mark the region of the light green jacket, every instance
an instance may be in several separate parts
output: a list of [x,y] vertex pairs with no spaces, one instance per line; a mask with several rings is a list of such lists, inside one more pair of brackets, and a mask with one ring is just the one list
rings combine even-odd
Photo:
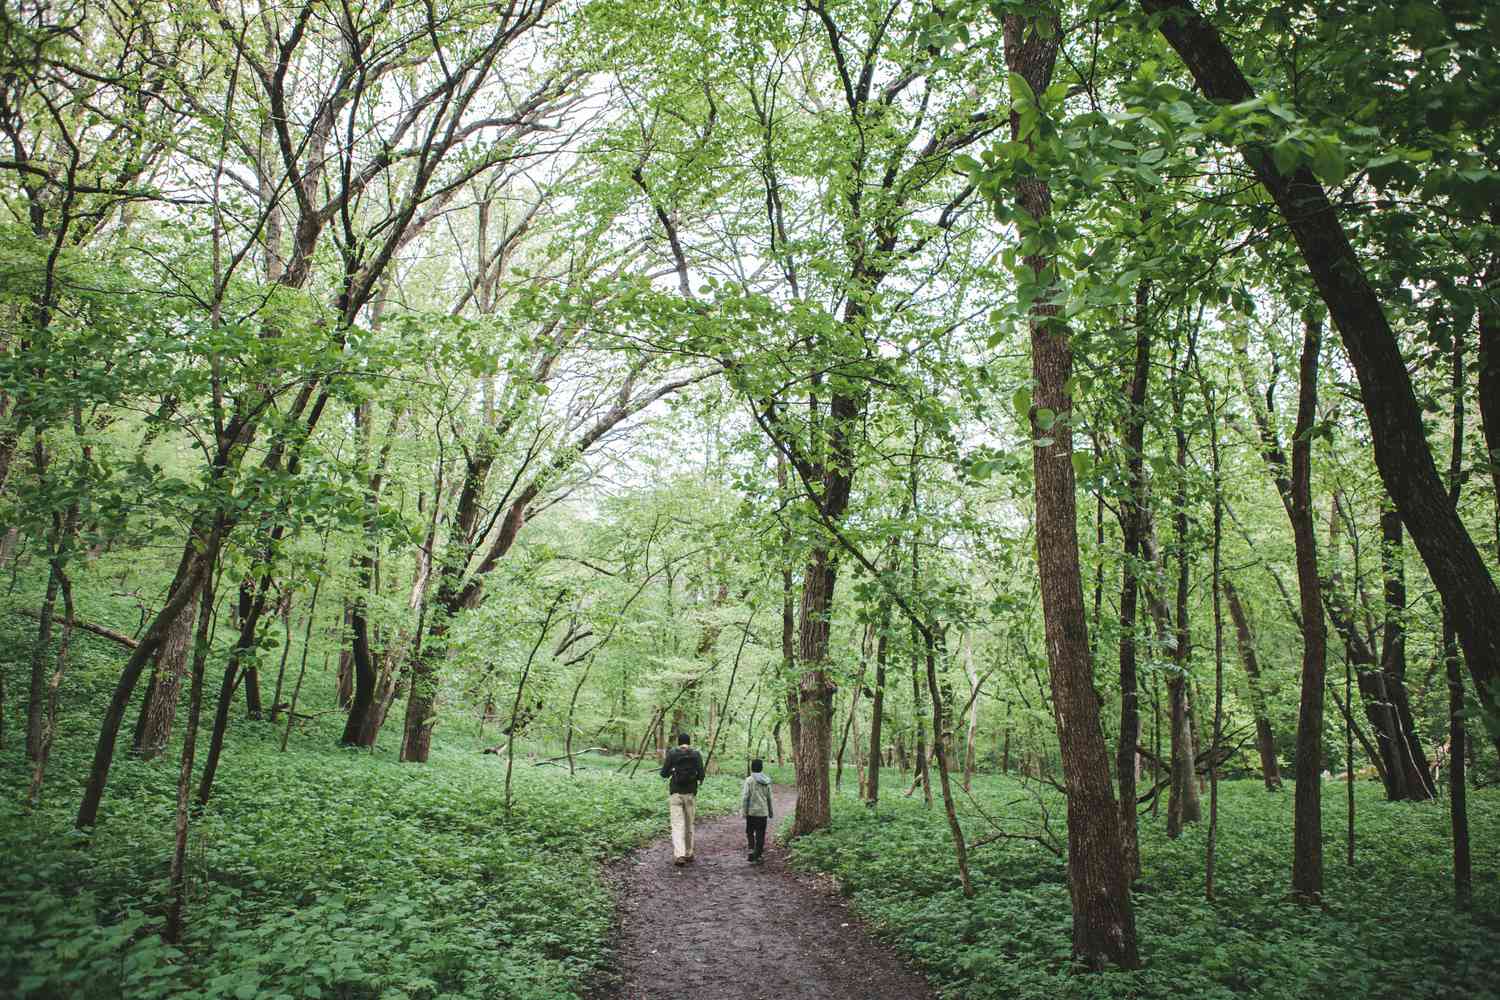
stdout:
[[763,772],[751,773],[745,780],[742,789],[742,814],[748,817],[757,816],[770,817],[774,815],[772,802],[771,781]]

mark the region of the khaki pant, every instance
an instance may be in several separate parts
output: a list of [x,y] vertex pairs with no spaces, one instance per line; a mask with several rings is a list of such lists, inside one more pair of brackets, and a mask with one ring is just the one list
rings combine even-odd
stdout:
[[669,810],[674,859],[692,859],[694,854],[693,835],[696,796],[694,794],[672,793],[669,797]]

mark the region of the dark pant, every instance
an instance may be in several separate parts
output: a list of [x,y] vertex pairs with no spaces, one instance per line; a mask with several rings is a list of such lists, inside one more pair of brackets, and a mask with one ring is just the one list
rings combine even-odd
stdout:
[[748,844],[751,852],[758,856],[763,852],[768,821],[768,817],[760,816],[746,816],[746,832]]

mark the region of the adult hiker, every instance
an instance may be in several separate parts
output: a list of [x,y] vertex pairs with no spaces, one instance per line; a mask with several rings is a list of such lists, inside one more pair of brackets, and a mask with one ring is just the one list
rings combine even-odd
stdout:
[[746,832],[749,850],[748,861],[757,862],[762,858],[768,821],[774,815],[772,802],[771,781],[763,772],[763,760],[757,758],[751,761],[751,774],[746,778],[742,788],[742,812],[746,821]]
[[696,793],[706,773],[702,756],[697,750],[691,747],[689,734],[683,733],[678,736],[678,746],[666,752],[660,776],[669,779],[669,809],[674,858],[674,865],[681,866],[694,860],[693,833]]

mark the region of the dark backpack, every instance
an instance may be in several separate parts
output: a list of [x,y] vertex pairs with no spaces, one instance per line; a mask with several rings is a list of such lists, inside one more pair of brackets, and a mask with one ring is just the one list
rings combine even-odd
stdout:
[[673,781],[679,783],[697,782],[699,773],[699,764],[695,752],[685,749],[673,750],[674,758],[671,765]]

